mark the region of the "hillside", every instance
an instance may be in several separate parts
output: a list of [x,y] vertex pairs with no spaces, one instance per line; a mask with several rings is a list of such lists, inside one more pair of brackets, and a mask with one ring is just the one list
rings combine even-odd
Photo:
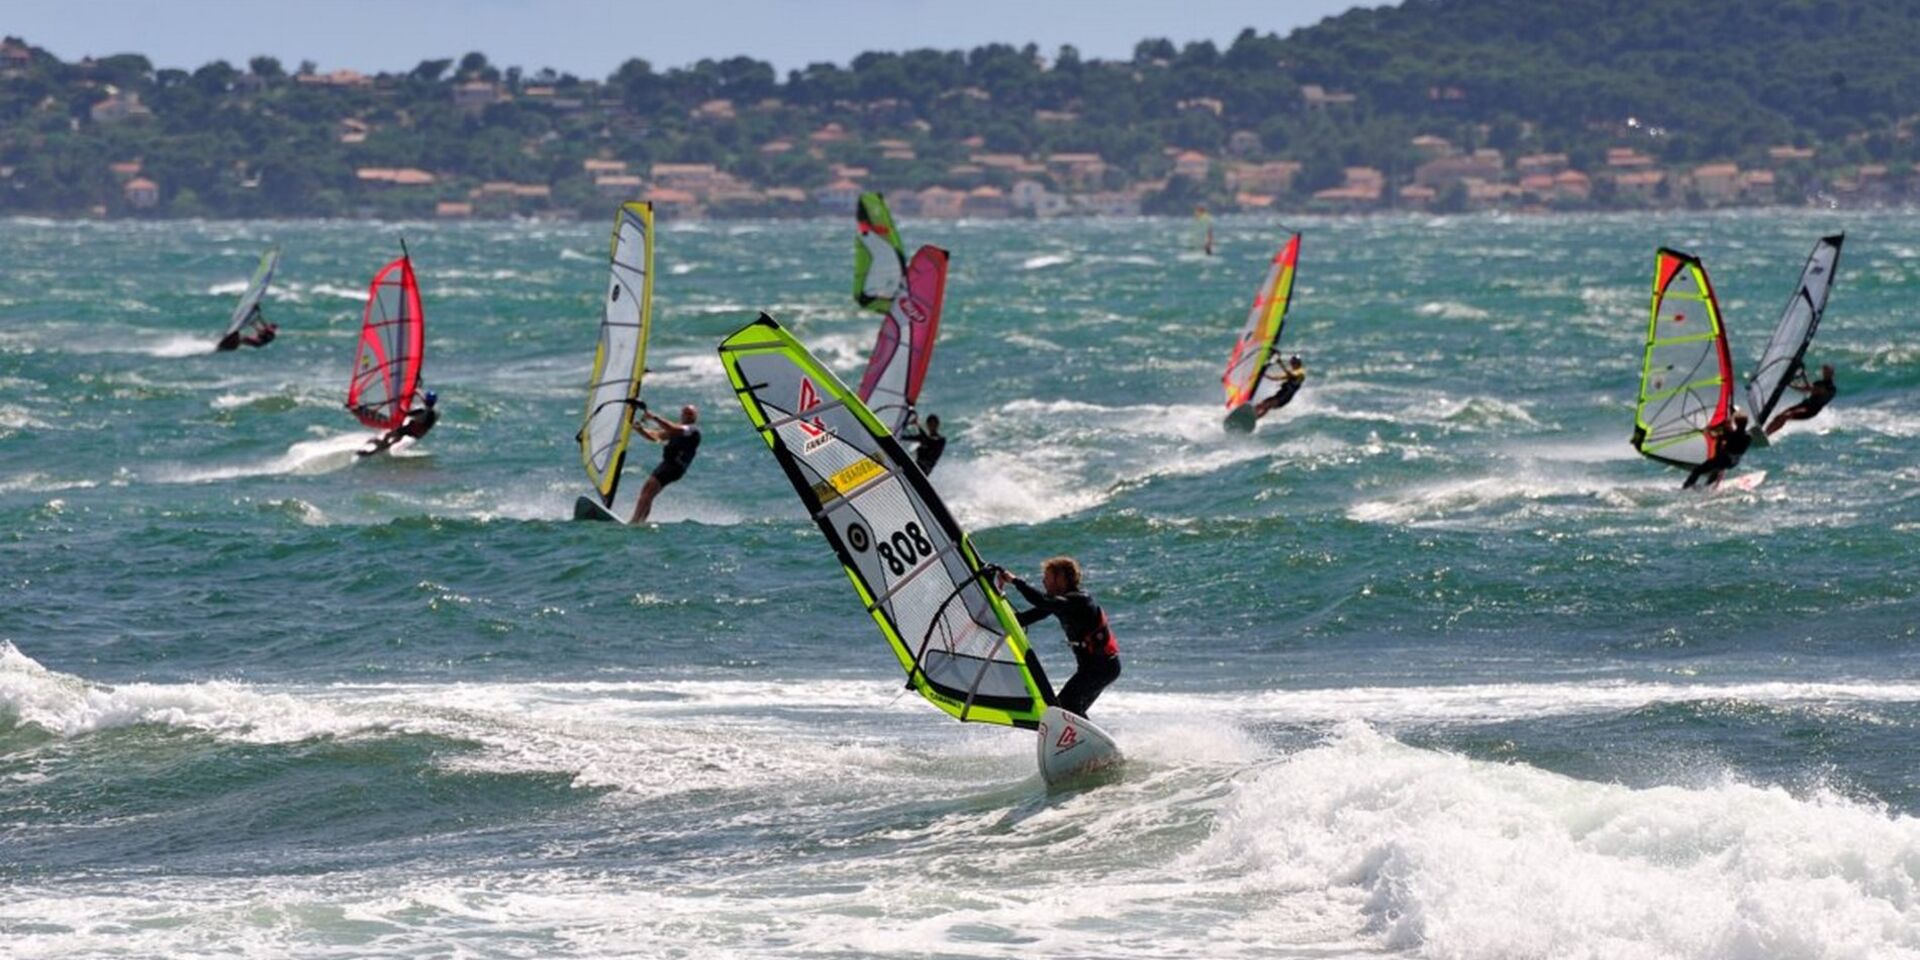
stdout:
[[1128,60],[1083,59],[1072,47],[872,53],[779,76],[769,64],[742,57],[662,70],[634,59],[603,80],[496,66],[478,52],[372,76],[256,57],[243,69],[220,61],[189,69],[157,67],[136,53],[66,64],[18,37],[0,46],[0,212],[61,215],[378,216],[601,215],[610,201],[649,195],[669,216],[794,215],[845,210],[852,191],[883,188],[907,211],[935,217],[1188,211],[1196,202],[1230,209],[1561,208],[1802,202],[1811,195],[1858,203],[1904,200],[1916,155],[1905,105],[1920,103],[1920,77],[1904,61],[1920,39],[1920,7],[1891,0],[1700,0],[1680,8],[1609,0],[1410,0],[1397,6],[1356,10],[1280,37],[1247,29],[1229,45],[1142,40]]

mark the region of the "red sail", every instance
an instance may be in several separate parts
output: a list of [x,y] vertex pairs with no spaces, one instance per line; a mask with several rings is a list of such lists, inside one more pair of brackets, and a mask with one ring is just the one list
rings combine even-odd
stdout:
[[929,364],[939,325],[947,273],[948,256],[945,250],[925,245],[915,253],[908,267],[902,292],[894,299],[891,310],[882,322],[873,354],[859,388],[859,397],[897,435],[916,404]]
[[383,268],[372,281],[346,404],[363,425],[387,431],[400,425],[411,407],[421,372],[424,341],[424,317],[418,285],[409,258],[403,255]]

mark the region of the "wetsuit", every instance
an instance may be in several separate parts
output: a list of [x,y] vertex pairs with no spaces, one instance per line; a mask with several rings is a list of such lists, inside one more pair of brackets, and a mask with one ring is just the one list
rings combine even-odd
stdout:
[[1810,419],[1822,411],[1837,395],[1837,389],[1831,377],[1823,377],[1808,384],[1808,395],[1801,402],[1780,412],[1768,427],[1768,433],[1776,431],[1788,421]]
[[666,440],[661,462],[654,470],[651,475],[662,488],[682,478],[697,454],[701,438],[698,427],[690,424],[678,425],[673,436]]
[[434,408],[422,406],[410,410],[401,425],[387,432],[375,440],[366,448],[357,452],[359,456],[370,456],[384,451],[403,438],[410,437],[417,439],[422,438],[430,431],[437,422],[439,414]]
[[242,342],[254,347],[263,347],[274,340],[277,334],[273,327],[261,327],[256,334],[241,338]]
[[1259,403],[1256,408],[1256,415],[1261,416],[1283,407],[1289,403],[1304,383],[1306,376],[1304,367],[1296,371],[1290,368],[1284,369],[1285,378],[1278,390],[1272,397]]
[[1009,581],[1034,608],[1017,614],[1018,622],[1025,627],[1049,616],[1057,616],[1077,661],[1077,669],[1055,698],[1057,706],[1084,717],[1103,689],[1119,677],[1122,669],[1117,646],[1103,610],[1084,591],[1076,590],[1056,596],[1037,590],[1018,578]]
[[1710,484],[1718,482],[1723,472],[1736,466],[1752,442],[1752,437],[1744,430],[1729,430],[1719,437],[1715,454],[1693,470],[1683,485],[1683,489],[1690,489],[1701,477],[1706,476]]
[[901,439],[914,442],[916,446],[914,454],[915,462],[923,474],[930,475],[936,464],[943,454],[947,441],[946,436],[930,434],[916,424],[901,435]]

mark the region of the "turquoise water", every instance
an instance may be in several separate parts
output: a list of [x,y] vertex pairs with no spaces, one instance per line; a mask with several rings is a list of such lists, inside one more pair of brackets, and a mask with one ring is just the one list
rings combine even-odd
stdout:
[[[1163,221],[902,225],[907,238],[953,251],[944,329],[923,403],[954,438],[934,478],[987,559],[1027,571],[1060,551],[1078,556],[1121,641],[1127,673],[1093,711],[1133,757],[1121,783],[1049,797],[1034,776],[1030,734],[956,724],[900,692],[891,658],[726,385],[713,347],[765,308],[844,373],[863,365],[875,321],[851,308],[848,224],[668,225],[660,237],[650,401],[702,407],[701,457],[640,530],[565,521],[585,484],[574,445],[606,272],[604,225],[9,222],[0,240],[0,822],[0,931],[16,956],[943,956],[1920,957],[1920,783],[1911,742],[1920,718],[1920,595],[1912,575],[1920,372],[1910,304],[1920,285],[1920,222],[1901,214],[1766,213],[1717,216],[1307,220],[1290,342],[1312,374],[1299,400],[1249,438],[1220,431],[1218,371],[1282,231],[1270,221],[1217,221],[1219,257],[1195,256]],[[1739,363],[1755,360],[1816,236],[1847,231],[1839,283],[1812,360],[1837,366],[1840,400],[1746,460],[1768,478],[1753,494],[1682,495],[1681,474],[1641,460],[1627,444],[1656,245],[1701,254],[1721,296]],[[406,456],[354,463],[364,432],[341,407],[367,281],[405,235],[422,281],[441,426]],[[209,351],[262,247],[287,250],[268,312],[284,333],[268,350]],[[1046,625],[1035,644],[1061,680],[1072,661]]]

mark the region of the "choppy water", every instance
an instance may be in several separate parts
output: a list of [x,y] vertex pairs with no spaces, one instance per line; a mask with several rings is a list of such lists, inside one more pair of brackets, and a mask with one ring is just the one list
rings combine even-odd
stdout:
[[[397,250],[400,228],[367,224],[8,224],[0,234],[0,954],[19,956],[1823,957],[1920,957],[1920,592],[1915,589],[1920,223],[1905,215],[1746,214],[1719,217],[1307,221],[1293,338],[1314,377],[1295,404],[1249,439],[1218,429],[1218,368],[1281,232],[1268,222],[1218,222],[1221,257],[1194,257],[1166,223],[903,224],[908,238],[954,251],[945,328],[924,404],[955,438],[935,478],[989,559],[1027,569],[1057,551],[1079,556],[1121,639],[1127,672],[1094,711],[1135,760],[1119,784],[1048,797],[1033,774],[1031,735],[955,724],[899,692],[892,662],[720,376],[714,344],[765,307],[844,371],[862,363],[873,322],[850,307],[846,224],[668,227],[661,236],[651,399],[700,403],[708,426],[700,459],[643,531],[564,522],[583,484],[573,443],[604,279],[604,226],[408,226],[427,301],[428,363],[446,418],[412,456],[354,464],[360,432],[340,405],[367,278]],[[1838,227],[1850,235],[1816,356],[1840,369],[1836,406],[1748,457],[1770,477],[1754,495],[1692,496],[1626,444],[1655,246],[1697,251],[1713,273],[1742,363],[1756,357],[1815,237]],[[207,352],[259,251],[269,241],[288,251],[269,310],[284,336],[267,351]],[[1062,677],[1070,661],[1050,627],[1036,641]]]

